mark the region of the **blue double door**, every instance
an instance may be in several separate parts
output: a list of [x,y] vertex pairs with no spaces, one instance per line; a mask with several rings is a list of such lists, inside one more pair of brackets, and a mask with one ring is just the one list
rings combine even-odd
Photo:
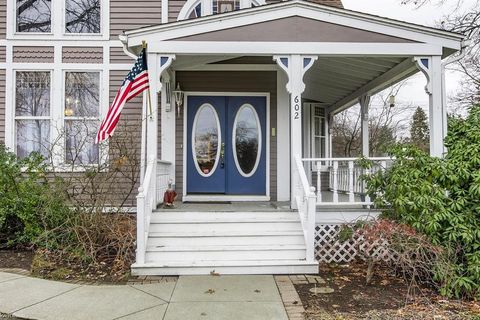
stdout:
[[266,163],[267,155],[266,132],[266,97],[256,96],[187,96],[187,150],[186,154],[187,194],[262,195],[266,195],[266,176],[267,172]]

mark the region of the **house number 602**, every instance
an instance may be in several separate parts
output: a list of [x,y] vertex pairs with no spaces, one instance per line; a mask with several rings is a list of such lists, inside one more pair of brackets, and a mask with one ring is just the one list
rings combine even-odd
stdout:
[[300,100],[298,96],[295,96],[294,101],[294,119],[296,120],[300,119],[299,115],[300,107],[300,103],[299,105]]

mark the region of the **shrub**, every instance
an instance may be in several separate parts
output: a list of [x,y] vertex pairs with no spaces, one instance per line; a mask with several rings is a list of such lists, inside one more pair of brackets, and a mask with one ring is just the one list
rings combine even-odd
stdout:
[[442,246],[454,256],[451,267],[432,270],[435,280],[439,283],[441,293],[448,296],[480,298],[480,106],[471,107],[469,115],[466,119],[454,118],[449,119],[449,134],[445,141],[448,152],[444,159],[434,158],[413,146],[403,145],[394,146],[390,153],[397,159],[389,170],[366,177],[368,192],[375,200],[376,204],[385,209],[386,216],[411,226],[421,233],[426,235],[433,244]]
[[[23,246],[29,246],[37,244],[43,233],[47,230],[53,229],[64,223],[70,212],[65,200],[66,196],[60,179],[53,181],[48,181],[46,173],[46,165],[43,160],[38,154],[34,154],[24,159],[19,159],[0,144],[0,247]],[[41,245],[53,245],[47,238],[42,238],[48,242]]]

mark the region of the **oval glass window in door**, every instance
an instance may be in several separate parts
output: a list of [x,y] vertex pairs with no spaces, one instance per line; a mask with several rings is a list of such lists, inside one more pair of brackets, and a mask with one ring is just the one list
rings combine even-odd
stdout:
[[221,143],[220,125],[217,113],[211,104],[203,104],[198,110],[195,116],[192,131],[192,152],[194,163],[199,174],[205,177],[211,176],[214,172],[217,166],[220,154],[219,146]]
[[261,130],[258,114],[253,106],[249,104],[244,104],[238,111],[234,120],[232,140],[233,146],[233,151],[235,163],[240,174],[245,177],[249,177],[253,175],[257,169],[260,159],[262,145]]

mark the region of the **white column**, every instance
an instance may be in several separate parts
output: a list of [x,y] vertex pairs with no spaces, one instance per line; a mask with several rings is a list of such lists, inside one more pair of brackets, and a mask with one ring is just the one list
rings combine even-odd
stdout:
[[427,83],[425,87],[425,91],[429,96],[429,114],[430,136],[430,156],[442,157],[444,153],[444,138],[446,135],[446,111],[442,101],[443,100],[442,69],[441,56],[428,56],[426,57],[414,57],[414,61],[419,69],[427,78]]
[[292,209],[297,209],[295,197],[298,193],[297,189],[300,187],[300,183],[295,160],[296,155],[302,156],[302,100],[302,94],[305,89],[305,85],[303,82],[303,77],[305,73],[313,64],[317,58],[316,56],[289,55],[287,56],[275,56],[274,59],[281,68],[287,73],[289,81],[286,86],[287,91],[290,93],[290,152],[291,174],[290,200]]
[[288,143],[281,143],[285,141],[289,141],[289,134],[290,130],[289,125],[289,95],[285,88],[288,81],[288,76],[282,72],[277,72],[277,127],[275,132],[277,139],[277,201],[288,201],[290,198],[290,176],[284,172],[289,172],[290,168],[290,151]]
[[361,109],[361,128],[362,150],[362,156],[364,157],[368,157],[370,156],[369,149],[369,115],[368,117],[369,112],[370,96],[368,95],[364,95],[359,98],[359,101]]
[[430,155],[438,157],[442,157],[444,152],[444,138],[446,134],[444,131],[444,112],[442,102],[442,75],[441,56],[434,56],[431,61],[432,75],[431,81],[432,87],[432,91],[429,97],[429,107],[430,129]]

